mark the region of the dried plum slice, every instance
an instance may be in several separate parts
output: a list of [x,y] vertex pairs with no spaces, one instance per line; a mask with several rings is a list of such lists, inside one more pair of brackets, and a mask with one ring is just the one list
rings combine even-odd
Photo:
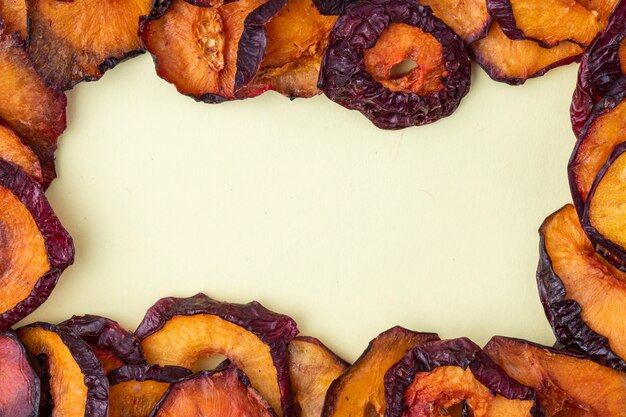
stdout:
[[0,416],[15,417],[37,417],[39,412],[39,406],[41,391],[40,379],[32,366],[32,360],[22,344],[15,334],[10,332],[0,333]]
[[148,417],[155,406],[169,387],[172,382],[189,376],[192,372],[185,368],[173,366],[161,367],[157,365],[147,365],[127,365],[110,372],[107,376],[110,384],[109,403],[109,417]]
[[106,71],[120,62],[144,51],[138,33],[139,17],[149,13],[152,5],[151,0],[81,0],[65,1],[27,0],[30,30],[29,43],[29,52],[38,71],[46,82],[53,87],[60,90],[68,90],[81,81],[94,81],[100,79]]
[[462,338],[452,340],[436,341],[416,346],[407,352],[405,356],[387,372],[384,378],[387,408],[386,417],[418,416],[422,417],[448,415],[450,409],[457,407],[470,408],[474,417],[520,416],[543,417],[535,392],[511,378],[500,368],[475,344],[468,339]]
[[468,44],[487,36],[491,22],[491,17],[488,11],[486,0],[467,0],[463,1],[451,0],[421,0],[417,2],[431,8],[435,16],[439,18],[452,29]]
[[581,356],[538,345],[522,340],[495,336],[484,348],[484,352],[513,378],[523,384],[533,388],[536,392],[547,417],[570,416],[574,417],[597,416],[620,416],[626,407],[626,375],[613,369],[602,366]]
[[16,32],[20,35],[22,39],[26,39],[28,35],[28,28],[26,4],[25,0],[0,0],[0,19],[5,23],[5,33],[10,34]]
[[43,179],[40,162],[37,157],[29,147],[25,145],[13,130],[0,120],[0,158],[12,163],[16,165],[33,178],[37,183],[42,184]]
[[527,79],[542,76],[551,69],[577,61],[584,51],[579,45],[569,42],[564,42],[552,48],[541,47],[538,43],[531,40],[512,40],[503,33],[498,23],[494,21],[491,26],[488,36],[472,44],[471,48],[474,58],[493,80],[515,85],[523,84]]
[[31,313],[46,300],[55,286],[63,270],[74,262],[74,247],[71,238],[59,222],[48,203],[40,186],[27,174],[15,165],[0,159],[0,237],[0,321],[0,330],[7,329]]
[[294,417],[295,413],[290,385],[287,358],[287,345],[298,333],[296,324],[291,318],[270,311],[257,302],[242,305],[216,301],[202,294],[187,298],[163,298],[148,310],[142,322],[135,333],[141,340],[147,363],[162,365],[174,365],[192,369],[199,360],[217,354],[224,355],[249,376],[253,387],[258,390],[274,409],[279,416]]
[[626,371],[626,334],[623,329],[626,318],[626,274],[613,267],[597,252],[583,230],[573,205],[567,205],[546,219],[540,229],[540,259],[537,275],[540,297],[547,317],[560,344],[568,348],[584,352],[602,364]]
[[74,316],[60,325],[71,329],[75,335],[79,337],[89,345],[103,365],[105,373],[124,365],[144,363],[144,358],[140,340],[131,332],[125,329],[118,323],[110,319],[104,317],[92,315],[87,315],[83,316]]
[[148,18],[142,18],[140,25],[140,35],[149,52],[153,55],[158,75],[175,86],[180,93],[190,96],[199,101],[216,103],[237,98],[239,91],[249,83],[257,72],[265,54],[267,43],[265,25],[285,6],[286,0],[240,0],[224,4],[218,3],[213,6],[207,5],[193,5],[183,0],[169,0],[153,10]]
[[395,327],[382,333],[369,343],[368,347],[358,360],[329,386],[322,414],[323,417],[365,416],[370,417],[384,416],[386,411],[384,380],[385,372],[404,356],[410,349],[417,345],[438,340],[438,335],[431,333],[418,333],[399,327]]
[[[427,8],[409,0],[363,0],[348,8],[347,13],[340,17],[331,33],[329,44],[324,55],[318,85],[330,99],[347,108],[360,111],[378,127],[385,129],[395,129],[431,123],[453,113],[470,88],[470,61],[462,40]],[[407,72],[395,73],[399,65],[412,60],[416,66]],[[421,48],[414,48],[417,43]]]
[[48,375],[53,406],[52,417],[107,417],[109,385],[101,365],[87,344],[67,330],[55,325],[44,323],[35,323],[17,330],[18,336],[29,352],[40,360]]
[[320,417],[326,394],[331,383],[336,379],[348,368],[349,364],[335,354],[317,339],[312,337],[297,337],[289,343],[288,350],[289,372],[296,403],[300,409],[300,417]]

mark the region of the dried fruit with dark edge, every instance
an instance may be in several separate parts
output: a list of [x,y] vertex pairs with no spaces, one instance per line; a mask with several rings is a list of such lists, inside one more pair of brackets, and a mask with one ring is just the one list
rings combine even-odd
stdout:
[[15,165],[0,159],[0,235],[0,283],[0,331],[9,328],[32,312],[46,300],[54,288],[63,270],[74,262],[74,248],[71,237],[62,226],[51,209],[40,186],[27,174]]
[[369,343],[368,347],[358,360],[333,382],[328,390],[323,410],[322,417],[364,416],[372,417],[384,416],[386,408],[385,399],[384,374],[414,346],[433,341],[438,339],[438,335],[431,333],[418,333],[399,327],[395,327],[382,333]]
[[47,370],[53,407],[52,414],[55,417],[107,417],[109,386],[102,367],[95,355],[84,342],[69,331],[58,326],[45,323],[35,323],[17,330],[18,336],[29,352],[40,360],[43,368]]
[[574,417],[597,416],[621,416],[626,408],[626,374],[600,365],[577,354],[568,353],[522,340],[495,336],[484,348],[484,352],[511,376],[519,382],[536,390],[538,397],[547,417],[570,416]]
[[5,32],[9,34],[16,32],[19,33],[22,39],[26,39],[28,34],[27,12],[25,0],[0,0],[0,18],[4,23],[6,27]]
[[31,359],[20,341],[14,333],[10,332],[0,333],[0,416],[13,417],[38,417],[41,389],[40,380],[32,366]]
[[264,398],[251,386],[248,377],[240,370],[233,366],[212,371],[203,371],[172,384],[151,413],[149,417],[195,417],[200,415],[207,417],[240,416],[259,417],[275,417],[275,414]]
[[198,2],[194,5],[182,0],[166,0],[159,6],[154,8],[148,18],[143,18],[140,27],[140,35],[149,52],[153,55],[158,76],[175,85],[179,92],[201,101],[216,103],[237,98],[239,91],[251,81],[257,72],[265,54],[267,41],[265,25],[283,8],[287,0],[240,0],[223,4],[219,2]]
[[291,341],[288,348],[289,372],[296,403],[300,409],[300,417],[319,417],[322,411],[326,394],[331,383],[341,375],[347,368],[349,364],[335,354],[317,339],[312,337],[298,337]]
[[174,365],[192,369],[197,362],[203,358],[218,354],[224,355],[249,376],[252,384],[269,403],[279,416],[294,417],[295,413],[290,385],[287,358],[287,345],[298,333],[296,324],[291,318],[270,311],[257,302],[242,305],[216,301],[202,294],[187,298],[163,298],[148,310],[142,322],[135,333],[141,339],[146,361],[160,365]]
[[53,87],[60,90],[67,90],[82,81],[94,81],[100,79],[106,71],[126,59],[144,51],[137,32],[140,16],[149,14],[152,4],[151,0],[83,0],[65,1],[27,0],[30,30],[29,43],[29,52],[38,71],[46,82]]
[[140,341],[133,333],[125,329],[118,323],[110,319],[104,317],[92,315],[87,315],[83,316],[74,316],[60,325],[71,329],[73,333],[87,343],[94,352],[102,364],[106,373],[124,365],[144,363],[144,359]]
[[171,366],[161,367],[157,365],[147,365],[127,365],[110,372],[107,376],[110,384],[109,405],[109,417],[148,417],[155,406],[169,387],[172,382],[186,377],[192,374],[190,370],[181,367]]
[[[340,17],[332,31],[324,57],[318,85],[330,99],[347,108],[360,111],[379,128],[394,129],[431,123],[453,113],[470,88],[470,61],[462,40],[427,8],[409,0],[363,0],[348,8],[347,13]],[[417,66],[401,75],[395,73],[399,65],[412,60]],[[420,44],[420,48],[415,48],[415,44]]]
[[18,166],[40,184],[42,184],[42,175],[41,166],[37,157],[29,147],[25,145],[17,135],[7,125],[0,121],[0,158],[12,163]]
[[458,34],[465,42],[469,44],[486,36],[489,30],[491,22],[491,17],[488,11],[486,0],[466,0],[461,2],[454,0],[421,0],[417,2],[431,8],[434,14]]
[[331,16],[339,16],[344,14],[348,6],[357,0],[313,0],[313,3],[320,12],[321,14]]
[[626,274],[613,267],[598,254],[581,227],[576,211],[572,205],[567,205],[546,219],[540,229],[540,258],[537,276],[540,296],[547,317],[559,342],[564,347],[584,352],[602,364],[626,371],[626,334],[623,329],[626,318]]

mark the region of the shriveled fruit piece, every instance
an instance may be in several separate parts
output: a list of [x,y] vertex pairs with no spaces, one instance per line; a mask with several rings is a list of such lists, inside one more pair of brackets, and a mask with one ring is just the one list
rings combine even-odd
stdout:
[[620,369],[626,369],[626,333],[623,328],[626,317],[626,274],[611,266],[601,255],[597,253],[582,228],[575,209],[572,205],[567,205],[546,219],[540,229],[540,259],[537,275],[540,297],[548,319],[560,344],[567,348],[585,352],[600,363]]
[[113,67],[119,62],[143,52],[143,48],[137,32],[140,16],[146,15],[150,12],[152,4],[151,0],[81,0],[65,1],[27,0],[30,32],[29,41],[29,52],[38,71],[48,84],[59,90],[67,90],[82,81],[92,81],[100,79],[105,71]]
[[312,337],[297,337],[289,343],[288,348],[289,372],[296,403],[300,409],[300,417],[319,417],[322,411],[326,394],[331,383],[336,379],[348,368],[349,364],[335,354],[317,339]]
[[5,33],[10,34],[16,32],[20,35],[22,39],[26,39],[28,35],[28,29],[26,5],[26,0],[0,0],[0,19],[5,23]]
[[144,363],[144,358],[140,340],[131,332],[125,329],[118,323],[110,319],[104,317],[92,315],[87,315],[83,316],[74,316],[70,319],[60,324],[69,329],[77,336],[87,343],[94,352],[102,364],[106,373],[127,364],[139,364]]
[[313,0],[313,2],[316,7],[323,15],[334,16],[339,16],[344,14],[349,5],[355,2],[357,0]]
[[51,417],[107,417],[109,385],[101,365],[86,343],[61,327],[45,323],[35,323],[17,330],[17,334],[29,352],[40,360],[48,375],[53,406]]
[[431,333],[418,333],[399,327],[394,327],[382,333],[369,343],[368,347],[355,363],[351,366],[337,379],[329,387],[321,417],[365,416],[369,417],[384,416],[386,411],[384,377],[385,373],[409,351],[414,346],[433,341],[438,340],[438,335]]
[[23,345],[15,334],[10,332],[0,333],[0,416],[15,417],[38,417],[41,390],[40,379],[33,369],[31,360]]
[[127,365],[110,372],[107,376],[110,384],[109,405],[109,417],[148,417],[155,406],[169,387],[172,382],[189,376],[192,372],[185,368],[173,366],[161,367],[157,365],[147,365]]
[[275,414],[267,402],[250,384],[248,377],[240,370],[233,366],[212,371],[203,371],[172,384],[151,413],[149,417],[194,417],[198,416],[209,417],[237,416],[258,417],[275,417]]
[[29,175],[37,182],[41,185],[43,180],[42,175],[41,166],[37,157],[29,147],[28,148],[9,126],[0,121],[0,158],[12,163],[18,166]]
[[522,340],[500,337],[495,337],[484,347],[484,352],[517,381],[536,390],[538,397],[547,417],[568,417],[621,416],[626,408],[626,374],[600,365],[581,356],[538,345]]
[[[363,0],[348,8],[347,13],[340,17],[331,33],[329,44],[324,55],[318,85],[330,99],[347,108],[360,111],[378,127],[385,129],[396,129],[434,122],[453,113],[470,88],[470,61],[462,40],[427,8],[409,0]],[[416,64],[408,71],[399,70],[406,62]]]
[[486,36],[492,20],[487,8],[487,0],[419,0],[418,3],[430,7],[435,15],[451,28],[468,44],[473,42]]
[[224,355],[249,376],[252,384],[269,403],[279,416],[293,417],[295,413],[290,385],[287,358],[287,345],[298,333],[296,324],[291,318],[270,311],[257,302],[242,305],[215,301],[202,293],[189,298],[163,298],[149,309],[135,333],[141,340],[147,362],[162,365],[174,365],[192,369],[199,360],[217,354]]
[[474,417],[524,417],[528,416],[543,417],[534,391],[512,379],[487,356],[476,344],[465,338],[436,341],[414,347],[386,373],[384,380],[387,406],[386,417],[412,416],[421,417],[446,415],[455,407],[462,407],[465,415],[471,410]]
[[584,50],[579,45],[569,42],[564,42],[552,48],[545,48],[531,40],[512,40],[503,33],[498,23],[494,20],[486,38],[474,42],[471,47],[474,58],[492,79],[514,85],[521,85],[528,79],[541,76],[551,69],[577,61]]
[[73,263],[74,255],[74,247],[71,238],[60,223],[49,205],[41,188],[31,177],[15,165],[0,159],[0,264],[0,331],[9,328],[40,306],[49,296],[64,269]]
[[238,98],[239,91],[250,82],[257,72],[265,54],[267,39],[265,26],[284,6],[287,0],[240,0],[223,4],[219,1],[193,5],[183,0],[166,0],[160,6],[153,9],[149,17],[143,18],[140,24],[140,35],[149,52],[153,55],[158,76],[175,85],[180,93],[190,96],[199,101],[215,103]]

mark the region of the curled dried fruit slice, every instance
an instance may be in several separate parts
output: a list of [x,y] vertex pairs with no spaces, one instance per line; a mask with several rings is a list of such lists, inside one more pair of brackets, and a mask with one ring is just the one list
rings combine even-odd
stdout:
[[198,416],[213,417],[233,416],[266,417],[276,417],[269,405],[257,391],[253,389],[247,376],[237,368],[232,366],[214,371],[203,371],[172,384],[151,413],[149,417],[194,417]]
[[62,328],[57,326],[45,323],[35,323],[17,330],[17,334],[29,352],[40,360],[49,378],[49,382],[53,407],[51,417],[106,417],[108,408],[108,394],[109,386],[101,365],[89,347],[81,340]]
[[43,180],[42,177],[41,166],[37,157],[29,147],[25,145],[17,135],[7,125],[0,121],[0,158],[12,163],[16,165],[29,175],[36,181],[41,184]]
[[540,248],[540,260],[537,275],[540,297],[547,316],[558,340],[565,347],[585,352],[604,365],[626,370],[626,334],[623,326],[626,319],[626,274],[613,267],[598,254],[581,227],[576,211],[573,206],[568,205],[546,219],[540,230],[541,241]]
[[[337,22],[331,33],[329,43],[324,56],[318,85],[330,99],[347,108],[360,111],[378,127],[386,129],[395,129],[431,123],[453,113],[470,88],[470,61],[463,42],[453,31],[431,13],[429,9],[409,0],[365,0],[354,4]],[[416,65],[411,69],[397,74],[398,68],[408,62]],[[416,43],[422,47],[415,48]]]
[[203,4],[193,5],[183,0],[168,0],[153,9],[149,17],[143,18],[140,24],[140,35],[149,52],[153,55],[158,75],[175,86],[180,93],[191,96],[197,100],[214,103],[237,98],[239,91],[250,82],[258,70],[266,50],[266,35],[265,24],[284,7],[286,0],[240,0],[223,4],[217,1],[215,5]]
[[55,286],[63,270],[74,262],[74,250],[72,239],[59,222],[48,203],[40,186],[29,176],[15,165],[0,159],[0,237],[0,330],[7,329],[28,315],[46,300]]
[[20,35],[22,39],[26,39],[28,34],[27,12],[26,7],[26,0],[0,0],[0,18],[4,23],[6,27],[4,32],[10,34],[16,32]]
[[333,382],[328,390],[323,410],[322,417],[364,416],[372,417],[384,416],[386,408],[385,399],[384,376],[386,372],[412,348],[417,345],[432,341],[438,340],[438,335],[430,333],[418,333],[399,327],[395,327],[382,333],[370,342],[369,346],[356,362],[351,366],[337,379]]
[[83,80],[92,81],[100,79],[104,72],[123,60],[136,55],[143,51],[137,31],[140,17],[149,13],[152,5],[151,0],[106,0],[102,1],[86,0],[63,1],[27,0],[30,33],[29,40],[29,52],[38,71],[48,84],[59,90],[67,90]]
[[491,22],[491,17],[488,11],[486,0],[467,0],[463,1],[451,0],[418,0],[419,3],[432,9],[433,13],[452,29],[468,44],[487,36]]
[[217,354],[224,355],[245,372],[250,378],[253,387],[258,390],[274,409],[279,416],[291,417],[295,415],[292,399],[287,360],[287,345],[298,333],[296,324],[291,318],[271,311],[256,302],[244,305],[219,302],[201,294],[188,298],[163,298],[148,310],[142,322],[135,333],[141,340],[147,362],[162,365],[174,365],[192,369],[199,360]]
[[626,374],[600,365],[577,355],[538,345],[522,340],[500,337],[495,337],[484,347],[484,352],[517,381],[536,390],[538,397],[547,417],[572,416],[620,416],[626,406]]
[[70,329],[77,336],[87,343],[94,352],[102,364],[106,373],[127,364],[140,364],[144,362],[143,352],[141,348],[141,343],[137,337],[131,332],[125,329],[118,323],[110,319],[104,317],[92,315],[86,315],[84,316],[74,316],[70,319],[60,324],[65,327]]
[[110,384],[109,403],[109,417],[148,417],[155,406],[169,387],[172,382],[189,376],[192,372],[185,368],[173,366],[161,367],[157,365],[147,365],[127,365],[110,372],[107,376]]
[[40,379],[33,369],[30,358],[23,345],[13,332],[0,333],[0,416],[15,417],[38,417],[41,390]]
[[475,344],[468,339],[463,338],[454,340],[436,341],[414,347],[385,374],[385,389],[387,406],[386,417],[417,416],[423,417],[448,415],[449,411],[455,407],[470,408],[474,417],[489,417],[506,416],[510,417],[543,416],[534,391],[512,379],[500,368]]
[[329,386],[336,379],[346,370],[349,364],[335,354],[317,339],[312,337],[297,337],[289,343],[288,350],[289,372],[296,404],[300,407],[300,417],[320,417]]

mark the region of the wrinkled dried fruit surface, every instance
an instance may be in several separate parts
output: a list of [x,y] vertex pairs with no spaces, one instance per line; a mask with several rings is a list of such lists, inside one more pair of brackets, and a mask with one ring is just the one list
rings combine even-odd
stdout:
[[545,48],[530,40],[512,40],[503,33],[498,23],[494,21],[487,37],[471,44],[471,48],[475,59],[492,79],[514,85],[522,84],[528,79],[544,75],[547,71],[560,66],[569,64],[578,60],[584,50],[579,45],[569,42],[564,42],[552,48]]
[[31,366],[30,359],[21,342],[13,332],[0,333],[0,416],[15,417],[38,417],[41,388],[39,378]]
[[0,330],[7,329],[31,313],[47,299],[65,268],[73,263],[74,251],[72,239],[59,222],[48,203],[40,186],[28,175],[15,165],[0,159],[0,237]]
[[48,84],[60,90],[67,90],[83,80],[93,81],[101,78],[104,72],[123,60],[142,52],[142,46],[138,34],[139,17],[149,13],[152,5],[151,0],[105,0],[101,1],[87,0],[61,1],[35,0],[27,0],[30,23],[29,52],[38,71]]
[[93,353],[84,342],[61,328],[47,323],[35,323],[17,330],[17,334],[29,352],[40,360],[44,368],[48,370],[52,402],[52,417],[106,417],[108,408],[108,396],[109,386],[103,370],[99,362]]
[[484,348],[485,353],[517,381],[535,389],[547,417],[568,417],[617,416],[622,415],[626,405],[626,374],[600,365],[590,360],[521,340],[495,336]]
[[33,178],[37,182],[41,184],[43,180],[42,175],[41,166],[37,157],[29,147],[25,145],[19,137],[6,125],[0,121],[0,158],[12,163],[16,165]]
[[546,219],[540,230],[541,239],[539,264],[537,278],[541,300],[548,318],[559,342],[565,347],[585,352],[600,363],[617,368],[626,369],[626,334],[623,329],[626,318],[626,273],[621,272],[611,265],[597,252],[583,230],[574,207],[568,205]]
[[5,27],[5,33],[10,34],[15,32],[19,33],[22,39],[26,39],[27,35],[27,17],[26,4],[25,0],[0,0],[0,17],[4,23]]
[[395,327],[382,333],[370,342],[369,346],[356,362],[351,366],[337,379],[332,383],[328,391],[321,417],[365,416],[369,417],[384,416],[386,411],[384,377],[385,373],[414,346],[432,341],[438,340],[438,335],[430,333],[418,333],[399,327]]
[[[378,127],[386,129],[395,129],[431,123],[453,113],[470,87],[470,63],[463,41],[448,27],[425,7],[408,0],[364,0],[348,8],[347,13],[340,17],[333,29],[323,60],[318,85],[330,99],[347,108],[360,111]],[[405,73],[395,74],[390,70],[408,60],[413,60],[417,66]],[[425,47],[415,48],[416,43]]]
[[188,298],[163,298],[147,311],[146,315],[135,333],[141,340],[147,363],[162,365],[174,365],[192,369],[197,362],[204,358],[217,354],[224,355],[250,377],[251,384],[269,403],[279,416],[291,417],[295,415],[289,378],[287,358],[287,345],[298,333],[296,324],[291,318],[271,311],[256,302],[243,305],[216,301],[203,294]]
[[491,20],[487,7],[487,0],[421,0],[417,2],[431,8],[433,13],[457,33],[465,42],[469,44],[486,36],[488,31]]

